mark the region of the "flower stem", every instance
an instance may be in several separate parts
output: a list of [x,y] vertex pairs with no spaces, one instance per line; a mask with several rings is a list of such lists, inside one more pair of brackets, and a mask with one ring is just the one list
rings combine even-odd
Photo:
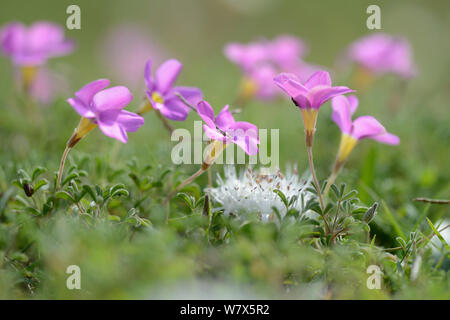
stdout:
[[196,111],[196,108],[189,103],[179,92],[176,92],[175,94],[183,103],[184,104],[191,109],[191,110]]
[[67,146],[66,147],[62,156],[59,169],[56,185],[55,190],[56,192],[59,188],[61,183],[64,167],[65,162],[68,154],[71,149],[71,147]]
[[312,151],[312,146],[307,146],[308,156],[310,170],[312,174],[316,190],[318,194],[320,204],[322,211],[323,213],[325,209],[325,208],[321,192],[318,180],[315,172],[313,160]]
[[175,129],[161,113],[160,111],[155,109],[155,111],[157,115],[163,124],[165,128],[169,131],[170,134],[172,134],[172,133]]
[[333,170],[329,177],[323,194],[326,196],[327,195],[329,190],[331,186],[335,181],[337,177],[338,172]]
[[[184,181],[179,185],[178,185],[176,189],[170,193],[169,194],[166,198],[165,203],[168,203],[170,199],[184,187],[189,184],[206,171],[208,169],[204,169],[203,166],[199,170]],[[166,219],[166,225],[168,222],[170,212],[170,210],[167,210]]]
[[208,172],[207,170],[208,176],[208,184],[209,188],[212,188],[212,172],[211,170],[213,169],[209,168]]

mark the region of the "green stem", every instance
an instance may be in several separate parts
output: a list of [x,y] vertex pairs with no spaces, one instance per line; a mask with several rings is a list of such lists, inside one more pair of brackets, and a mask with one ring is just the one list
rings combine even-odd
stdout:
[[318,180],[316,174],[313,161],[312,148],[313,147],[307,145],[308,157],[310,170],[312,174],[313,180],[316,190],[318,194],[320,204],[323,215],[321,216],[323,217],[327,233],[330,231],[329,227],[324,214],[325,208],[323,199]]
[[67,145],[62,156],[59,169],[55,190],[56,192],[59,188],[61,183],[64,167],[65,162],[69,152],[72,149],[68,146]]
[[333,183],[335,182],[337,175],[338,172],[334,171],[330,174],[323,194],[326,196],[327,195],[330,188]]

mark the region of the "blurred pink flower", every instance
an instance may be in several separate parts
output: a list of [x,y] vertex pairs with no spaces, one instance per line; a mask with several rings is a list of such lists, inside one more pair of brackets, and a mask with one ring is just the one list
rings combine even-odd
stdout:
[[28,90],[31,97],[35,100],[42,104],[47,105],[51,103],[55,100],[57,96],[63,93],[68,91],[69,86],[65,77],[64,76],[49,69],[45,67],[40,67],[37,71],[34,81],[31,84]]
[[6,25],[0,30],[0,41],[1,49],[5,55],[10,57],[15,65],[24,66],[33,66],[45,64],[48,59],[54,57],[68,54],[74,50],[74,43],[64,37],[64,29],[60,26],[50,22],[42,21],[33,23],[29,28],[19,22],[13,22]]
[[156,43],[154,38],[149,34],[145,33],[141,28],[131,25],[121,25],[111,30],[105,35],[104,40],[101,44],[101,53],[102,61],[110,71],[112,77],[121,81],[131,88],[138,89],[144,84],[142,80],[142,72],[149,57],[151,57],[154,63],[159,64],[163,62],[165,54],[165,50],[160,45]]
[[258,153],[258,146],[259,142],[257,126],[248,122],[235,121],[233,116],[229,110],[229,106],[227,105],[222,109],[216,117],[213,109],[209,103],[205,101],[200,101],[197,105],[197,111],[199,115],[204,121],[206,123],[203,127],[206,134],[210,139],[220,141],[226,144],[231,142],[234,143],[244,150],[248,155],[254,155]]
[[405,38],[397,37],[382,33],[379,33],[367,36],[360,39],[351,44],[348,50],[347,55],[350,60],[355,62],[361,66],[377,74],[392,73],[404,78],[409,78],[415,76],[416,72],[416,69],[412,60],[412,52],[410,44]]
[[135,132],[144,124],[144,120],[141,116],[122,109],[132,101],[133,97],[129,89],[123,86],[118,86],[107,88],[110,84],[110,81],[106,79],[100,79],[87,84],[75,93],[75,97],[67,100],[70,105],[74,108],[76,112],[84,118],[88,119],[93,123],[97,124],[102,132],[109,137],[116,139],[124,143],[128,142],[127,132]]
[[243,96],[248,97],[253,95],[261,99],[266,100],[274,98],[277,94],[277,90],[274,89],[272,80],[276,74],[283,72],[294,73],[300,77],[302,81],[306,80],[313,72],[319,69],[309,65],[302,60],[308,51],[306,46],[302,40],[296,37],[289,35],[281,35],[270,41],[264,39],[259,41],[246,44],[232,43],[226,45],[224,51],[226,57],[231,61],[240,67],[243,72],[246,86],[242,89],[249,91],[241,93]]

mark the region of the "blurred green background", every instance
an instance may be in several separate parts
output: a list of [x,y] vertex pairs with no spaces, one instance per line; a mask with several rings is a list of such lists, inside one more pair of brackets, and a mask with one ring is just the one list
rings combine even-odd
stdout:
[[[157,64],[169,58],[179,59],[185,65],[177,84],[199,87],[216,111],[235,100],[241,75],[240,70],[223,56],[223,46],[229,42],[248,42],[263,37],[270,39],[280,34],[291,34],[302,38],[309,46],[306,62],[321,65],[331,70],[334,84],[351,86],[352,78],[349,70],[339,68],[337,61],[349,43],[372,32],[366,28],[366,9],[373,1],[305,1],[239,0],[85,1],[75,3],[81,7],[81,30],[67,30],[67,36],[77,41],[77,48],[71,55],[50,60],[50,67],[64,75],[67,85],[53,105],[38,108],[39,115],[33,118],[25,118],[20,101],[13,92],[13,74],[9,59],[1,57],[0,64],[0,140],[1,190],[7,190],[18,168],[30,169],[39,164],[56,171],[63,148],[80,118],[64,100],[86,83],[99,78],[110,78],[115,85],[126,84],[136,97],[128,109],[136,109],[143,95],[143,70],[132,66],[138,57],[132,48],[111,45],[121,29],[142,36],[144,50],[149,50]],[[368,91],[357,93],[361,103],[356,115],[371,114],[402,140],[398,147],[382,145],[370,140],[361,142],[352,154],[337,182],[345,182],[359,191],[361,200],[367,204],[384,200],[405,233],[415,224],[419,215],[426,210],[434,222],[449,216],[449,209],[445,206],[431,208],[411,201],[416,197],[450,198],[450,119],[448,112],[450,97],[450,43],[448,33],[450,29],[450,1],[421,1],[375,1],[381,8],[382,32],[405,36],[411,43],[419,75],[408,82],[405,90],[396,76],[386,76],[377,80]],[[261,128],[280,129],[280,163],[282,168],[296,163],[301,173],[308,167],[300,113],[286,98],[269,103],[253,100],[237,118],[257,124]],[[138,133],[130,134],[129,143],[121,147],[117,162],[110,165],[117,168],[135,156],[140,162],[171,167],[170,152],[173,145],[157,117],[150,113],[145,115],[146,124]],[[67,17],[66,9],[73,1],[17,1],[3,1],[0,5],[0,25],[17,20],[29,24],[38,20],[48,20],[64,25]],[[334,160],[340,136],[339,128],[331,121],[331,109],[328,102],[320,111],[314,148],[316,167],[320,179],[325,179]],[[84,154],[108,158],[115,143],[96,130],[73,150],[73,156]],[[382,209],[374,229],[382,241],[395,231]],[[121,73],[128,64],[137,70],[137,79]],[[191,128],[196,116],[192,113],[185,123],[173,123],[178,127]],[[122,293],[109,295],[98,292],[98,296],[127,297]],[[390,104],[397,94],[401,95],[393,108]],[[186,171],[193,171],[197,166],[184,166]],[[204,185],[206,176],[199,182]]]

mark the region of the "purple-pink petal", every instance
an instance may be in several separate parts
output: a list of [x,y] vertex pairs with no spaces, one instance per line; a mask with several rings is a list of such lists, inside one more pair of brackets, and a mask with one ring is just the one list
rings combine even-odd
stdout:
[[352,114],[350,108],[350,104],[346,97],[341,95],[342,96],[337,96],[332,99],[331,103],[333,111],[332,114],[332,119],[340,128],[343,133],[350,134],[352,127],[352,121],[351,116]]
[[379,135],[386,133],[386,129],[380,124],[378,120],[371,116],[361,116],[353,121],[353,126],[351,135],[357,139],[372,138]]
[[154,89],[154,81],[151,72],[151,65],[152,61],[150,58],[145,65],[144,73],[144,77],[147,88],[151,91]]
[[233,116],[229,110],[229,105],[226,105],[219,113],[215,119],[215,123],[221,130],[226,131],[231,125],[235,123],[235,121]]
[[227,142],[228,138],[214,128],[212,128],[209,126],[205,124],[204,126],[203,124],[203,128],[205,132],[205,133],[209,139],[214,140],[222,141],[223,142]]
[[350,115],[353,115],[357,108],[358,108],[359,102],[356,96],[352,95],[348,95],[347,98],[347,99],[349,103],[350,111]]
[[277,76],[274,79],[275,84],[281,88],[283,90],[290,96],[294,98],[299,95],[304,95],[306,94],[308,90],[302,85],[297,77],[293,74],[286,73],[282,73]]
[[157,91],[163,95],[168,92],[168,91],[173,85],[176,79],[182,68],[182,64],[178,60],[170,59],[162,64],[157,70],[155,76],[156,86]]
[[308,89],[310,90],[317,86],[326,86],[330,87],[332,83],[331,80],[329,73],[325,71],[320,70],[311,75],[311,77],[305,82],[304,86]]
[[75,110],[79,115],[85,118],[95,118],[95,113],[89,108],[89,104],[86,104],[78,98],[74,97],[76,98],[71,98],[67,99],[67,101]]
[[100,91],[104,89],[110,85],[110,81],[107,79],[100,79],[89,83],[85,85],[85,86],[75,93],[75,96],[80,100],[86,105],[88,105],[91,101],[94,95]]
[[258,143],[259,145],[258,129],[255,125],[248,122],[236,122],[230,126],[228,133],[232,136],[232,142],[236,144],[243,149],[246,153],[250,155],[254,155],[258,153]]
[[2,51],[7,55],[11,55],[16,52],[24,48],[26,39],[26,27],[21,23],[17,22],[13,22],[4,26],[1,30],[0,35],[0,42]]
[[109,110],[120,110],[125,107],[132,101],[133,97],[129,89],[123,86],[110,87],[112,88],[105,89],[95,94],[92,99],[95,110],[101,112]]
[[199,89],[194,87],[176,86],[171,90],[171,94],[173,94],[178,93],[192,105],[194,106],[198,104],[202,99],[202,91]]
[[166,99],[163,103],[153,103],[154,107],[158,110],[167,118],[171,120],[178,121],[183,121],[187,118],[190,108],[185,105],[177,96],[172,96]]
[[390,133],[383,133],[385,134],[377,135],[372,137],[368,137],[382,143],[393,145],[397,145],[401,142],[400,141],[399,137]]
[[340,86],[334,87],[330,87],[319,85],[316,86],[308,92],[307,97],[310,102],[312,108],[318,109],[323,104],[333,97],[347,93],[353,92],[354,91],[346,87]]
[[144,123],[144,118],[140,116],[135,113],[124,110],[121,110],[119,114],[118,115],[116,120],[123,129],[128,132],[136,132]]
[[112,122],[104,122],[98,121],[98,125],[101,131],[107,136],[115,139],[123,143],[127,143],[128,142],[128,138],[125,129],[116,122],[110,121]]
[[72,41],[65,40],[64,35],[64,29],[60,26],[56,24],[47,22],[35,22],[30,28],[28,32],[27,50],[31,52],[47,52],[49,58],[50,57],[64,55],[69,53],[73,50],[74,44]]
[[205,122],[209,127],[214,128],[215,128],[214,115],[214,111],[210,104],[206,101],[203,100],[198,103],[196,107],[197,111],[199,115]]

